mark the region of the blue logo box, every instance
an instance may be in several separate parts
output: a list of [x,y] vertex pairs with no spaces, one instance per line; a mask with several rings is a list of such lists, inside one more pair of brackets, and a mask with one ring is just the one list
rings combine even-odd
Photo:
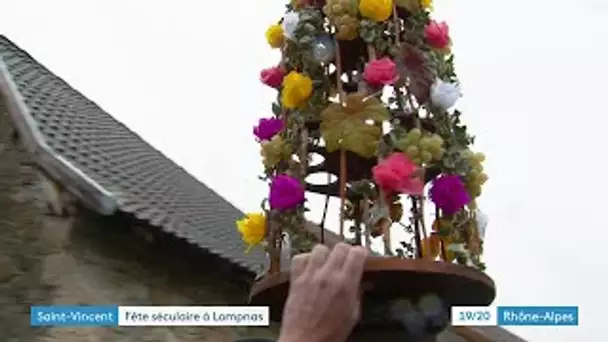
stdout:
[[118,306],[32,306],[30,312],[30,318],[31,326],[64,327],[97,327],[118,326]]
[[497,306],[497,324],[500,326],[578,326],[579,322],[579,312],[578,307],[574,306]]

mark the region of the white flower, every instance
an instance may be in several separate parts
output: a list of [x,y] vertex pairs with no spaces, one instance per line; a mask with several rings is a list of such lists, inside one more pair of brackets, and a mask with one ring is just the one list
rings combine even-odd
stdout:
[[283,33],[285,37],[292,40],[295,39],[295,31],[299,23],[300,19],[299,14],[295,12],[291,11],[287,13],[286,13],[284,17],[283,18],[282,25]]
[[459,84],[457,83],[453,83],[445,82],[438,78],[431,87],[430,91],[431,101],[434,106],[444,111],[446,111],[454,106],[458,100],[462,95]]
[[483,241],[485,237],[486,230],[488,223],[489,219],[487,215],[482,212],[478,209],[475,210],[475,215],[478,233],[481,240]]

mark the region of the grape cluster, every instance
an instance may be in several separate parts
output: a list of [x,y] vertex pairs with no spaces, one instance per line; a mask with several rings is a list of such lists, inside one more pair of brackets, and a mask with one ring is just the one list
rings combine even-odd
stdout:
[[488,176],[484,173],[484,169],[482,164],[485,160],[485,155],[482,153],[475,153],[469,150],[465,150],[463,153],[471,168],[470,172],[466,176],[466,183],[467,189],[473,199],[479,197],[481,193],[481,189],[484,183],[488,180]]
[[352,0],[327,0],[322,10],[336,30],[335,38],[339,40],[352,40],[358,37],[359,22],[357,17],[358,11],[357,6],[352,4]]
[[442,138],[438,134],[423,133],[421,129],[415,128],[410,130],[405,137],[399,140],[397,148],[405,153],[410,157],[412,161],[418,165],[427,165],[432,163],[441,159],[445,151],[443,146],[444,142]]

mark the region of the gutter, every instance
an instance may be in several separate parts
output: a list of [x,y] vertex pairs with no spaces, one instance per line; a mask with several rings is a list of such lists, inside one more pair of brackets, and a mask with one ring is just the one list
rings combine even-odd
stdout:
[[5,100],[7,111],[17,130],[24,147],[34,157],[34,162],[54,180],[59,183],[90,209],[102,215],[111,215],[117,211],[119,205],[114,195],[88,176],[69,161],[52,149],[46,142],[18,89],[4,62],[0,56],[0,94]]

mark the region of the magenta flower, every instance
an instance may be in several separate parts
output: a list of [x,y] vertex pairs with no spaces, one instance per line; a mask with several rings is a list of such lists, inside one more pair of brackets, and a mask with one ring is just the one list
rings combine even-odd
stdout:
[[284,69],[278,66],[268,68],[261,71],[260,76],[260,80],[265,84],[273,88],[279,88],[282,84],[284,76],[285,78],[285,74]]
[[282,130],[284,126],[284,122],[280,119],[274,118],[263,118],[259,120],[258,125],[254,127],[253,132],[256,137],[262,141],[266,140],[270,140],[278,133]]
[[279,175],[272,180],[270,188],[269,202],[271,209],[276,209],[280,211],[283,211],[295,208],[305,202],[305,189],[302,183],[297,179],[287,175]]
[[443,175],[436,179],[435,179],[430,190],[430,197],[434,204],[442,210],[447,215],[453,215],[459,211],[472,200],[466,190],[465,185],[459,176],[455,175]]

